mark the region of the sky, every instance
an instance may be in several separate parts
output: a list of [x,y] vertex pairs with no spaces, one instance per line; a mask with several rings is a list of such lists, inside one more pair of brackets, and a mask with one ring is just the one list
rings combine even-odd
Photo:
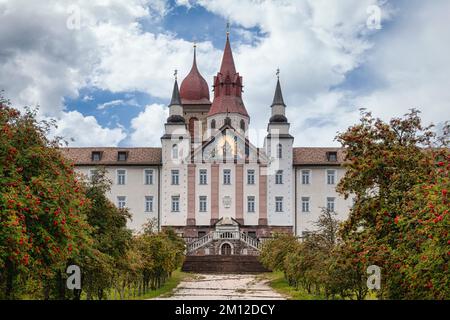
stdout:
[[211,88],[213,76],[218,72],[226,37],[226,23],[230,21],[230,39],[237,71],[243,76],[244,88],[243,99],[251,118],[250,123],[252,143],[261,146],[265,135],[276,83],[276,69],[280,68],[280,79],[295,146],[337,146],[335,135],[358,121],[360,108],[365,108],[384,120],[404,115],[411,108],[419,109],[426,124],[433,123],[439,128],[450,116],[450,29],[448,19],[450,0],[339,0],[92,0],[0,0],[0,89],[19,111],[26,106],[39,106],[39,119],[55,119],[58,127],[52,130],[51,136],[61,136],[72,146],[160,146],[174,79],[173,74],[177,68],[180,83],[192,66],[193,42],[197,42],[197,60],[199,69]]

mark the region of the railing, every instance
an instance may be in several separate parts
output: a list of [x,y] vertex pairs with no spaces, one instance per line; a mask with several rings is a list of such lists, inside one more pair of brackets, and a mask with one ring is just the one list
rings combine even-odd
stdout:
[[187,252],[191,252],[200,248],[206,245],[214,240],[238,240],[242,241],[251,247],[259,251],[261,250],[261,243],[259,240],[247,235],[246,233],[238,231],[213,231],[193,242],[187,243]]
[[212,241],[213,237],[212,231],[206,235],[193,242],[187,244],[187,251],[190,252],[196,250]]
[[261,244],[257,239],[253,238],[242,232],[240,232],[240,240],[244,242],[248,245],[259,251],[261,250]]

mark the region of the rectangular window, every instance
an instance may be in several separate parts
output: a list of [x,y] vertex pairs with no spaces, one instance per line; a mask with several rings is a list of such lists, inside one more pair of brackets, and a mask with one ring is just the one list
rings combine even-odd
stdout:
[[118,169],[117,172],[117,184],[120,185],[125,185],[126,183],[126,170],[122,169]]
[[302,197],[302,212],[306,212],[304,213],[310,212],[310,198],[308,197]]
[[247,211],[250,213],[254,213],[255,211],[255,197],[253,196],[248,196],[247,199]]
[[171,179],[172,185],[179,185],[179,170],[172,170],[171,173]]
[[337,152],[327,152],[327,157],[328,161],[332,162],[336,162],[337,160]]
[[302,184],[305,185],[309,185],[310,183],[310,171],[308,170],[302,170]]
[[98,170],[96,169],[91,169],[89,172],[89,179],[92,181],[96,178],[98,174]]
[[335,198],[333,197],[327,197],[327,210],[333,212],[335,211]]
[[171,209],[172,212],[179,212],[180,202],[180,197],[178,196],[172,196]]
[[207,210],[207,197],[205,196],[200,196],[199,199],[199,211],[202,212],[206,212]]
[[117,204],[118,208],[120,208],[121,209],[126,207],[126,197],[124,196],[118,196],[117,199]]
[[223,172],[223,183],[227,185],[230,185],[231,183],[231,170],[229,169],[225,169]]
[[145,184],[146,185],[152,185],[153,183],[153,170],[151,169],[145,169],[144,172],[145,180],[144,178]]
[[335,183],[336,170],[327,170],[327,184],[330,185],[334,185]]
[[153,212],[153,196],[145,196],[145,212]]
[[119,151],[118,154],[118,161],[126,161],[127,159],[127,152],[123,151]]
[[282,170],[278,170],[276,173],[275,182],[277,184],[283,184],[283,172]]
[[247,184],[252,185],[256,184],[255,183],[255,170],[248,170],[247,173]]
[[101,159],[101,152],[95,151],[93,151],[92,154],[92,161],[100,161]]
[[278,212],[283,212],[283,197],[275,197],[275,211]]
[[207,170],[205,169],[201,169],[199,172],[199,179],[200,185],[207,185]]

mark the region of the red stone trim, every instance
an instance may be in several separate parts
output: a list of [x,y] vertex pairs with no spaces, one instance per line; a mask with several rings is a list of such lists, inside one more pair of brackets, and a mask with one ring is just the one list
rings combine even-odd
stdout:
[[243,195],[244,191],[243,186],[243,181],[244,177],[243,176],[244,172],[243,168],[243,164],[237,164],[235,167],[235,179],[236,183],[235,192],[235,217],[238,222],[242,224],[243,224],[243,217],[244,219],[243,210]]
[[195,206],[196,200],[195,198],[196,194],[195,190],[196,182],[195,184],[196,172],[196,165],[194,164],[188,164],[187,168],[188,168],[188,190],[187,215],[187,225],[195,225]]
[[267,225],[267,174],[267,170],[266,166],[262,165],[259,168],[259,218],[258,223],[263,225]]
[[219,164],[211,164],[211,225],[218,221],[219,215]]

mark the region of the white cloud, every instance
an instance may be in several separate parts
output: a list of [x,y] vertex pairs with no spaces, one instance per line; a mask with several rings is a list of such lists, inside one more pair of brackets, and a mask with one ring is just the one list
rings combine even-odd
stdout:
[[[445,13],[450,11],[450,4],[446,2],[363,0],[344,0],[337,2],[322,0],[297,0],[267,1],[237,0],[177,0],[177,4],[188,7],[201,5],[215,14],[232,20],[231,38],[238,70],[244,78],[244,101],[252,118],[251,125],[254,129],[265,130],[275,85],[275,69],[280,66],[282,87],[296,145],[331,145],[336,131],[343,130],[357,119],[357,108],[364,105],[384,117],[398,116],[411,107],[422,107],[424,120],[438,122],[449,117],[449,79],[450,69],[447,56],[450,49],[450,38]],[[144,32],[136,21],[148,19],[158,21],[171,10],[166,0],[81,0],[73,2],[79,4],[81,11],[81,30],[70,30],[66,28],[68,2],[53,1],[0,0],[0,17],[2,21],[0,32],[0,86],[17,106],[40,103],[44,116],[55,116],[63,121],[70,116],[64,110],[64,97],[77,98],[80,89],[86,85],[113,91],[141,91],[161,99],[170,99],[173,69],[177,68],[181,78],[190,70],[192,59],[192,44],[167,31]],[[132,122],[132,134],[124,140],[134,145],[158,145],[166,115],[161,105],[148,106]],[[198,43],[198,62],[200,70],[210,84],[220,65],[221,49],[215,49],[210,41]],[[371,78],[365,80],[369,89],[364,91],[353,90],[352,86],[343,89],[335,88],[345,81],[351,72],[361,66],[374,77],[374,87],[370,88]],[[383,24],[392,21],[380,31],[369,30],[366,26],[368,5],[382,4]],[[91,124],[101,132],[120,129],[125,134],[122,128],[107,129],[87,117],[78,120]],[[247,31],[253,27],[259,27],[265,37],[259,38],[254,46],[248,45],[258,36]],[[393,16],[390,4],[398,5],[398,15]],[[117,134],[111,143],[117,143],[122,135]],[[245,41],[239,42],[234,39],[238,34]]]
[[130,136],[130,144],[134,146],[160,146],[160,139],[163,134],[164,130],[164,124],[168,116],[168,108],[163,105],[157,104],[153,104],[145,107],[145,110],[132,120],[131,124],[132,132]]
[[100,104],[97,107],[98,110],[104,110],[112,107],[123,106],[139,106],[135,99],[124,100],[122,99],[116,99],[118,100],[114,100]]
[[111,129],[102,127],[93,116],[84,116],[77,111],[71,111],[69,112],[64,112],[57,122],[58,127],[51,132],[51,136],[56,136],[63,137],[63,139],[69,143],[69,146],[76,146],[80,147],[85,146],[117,146],[126,136],[125,130],[119,127]]
[[411,5],[404,7],[395,24],[387,34],[383,34],[370,56],[369,70],[375,79],[384,84],[369,93],[354,98],[356,104],[367,106],[376,114],[385,119],[406,113],[409,108],[419,108],[422,112],[422,117],[425,122],[433,122],[437,124],[450,119],[450,65],[449,61],[450,43],[450,30],[448,26],[448,12],[450,12],[450,2],[446,1],[432,2],[420,2],[419,6],[416,1]]

